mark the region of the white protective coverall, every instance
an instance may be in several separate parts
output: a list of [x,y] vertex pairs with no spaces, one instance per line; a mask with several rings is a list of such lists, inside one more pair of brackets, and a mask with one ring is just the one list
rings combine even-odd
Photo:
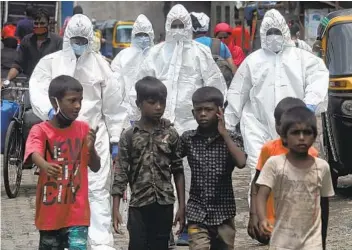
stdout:
[[[329,73],[323,61],[319,58],[303,49],[296,48],[291,38],[289,29],[283,16],[276,10],[269,10],[265,15],[260,28],[261,44],[262,48],[249,55],[241,65],[235,75],[227,95],[228,105],[225,111],[225,116],[228,127],[234,130],[239,121],[244,142],[245,151],[248,155],[247,164],[251,168],[252,178],[255,173],[255,169],[261,149],[263,144],[278,137],[275,127],[274,110],[279,101],[286,97],[294,97],[302,99],[308,105],[317,105],[323,102],[327,94],[329,78]],[[267,31],[271,28],[276,28],[280,30],[284,40],[282,49],[277,54],[271,51],[267,42]]]
[[[152,76],[158,78],[166,85],[168,93],[164,117],[174,123],[175,127],[180,135],[187,130],[196,129],[197,124],[192,114],[193,105],[192,102],[192,96],[196,89],[205,86],[212,86],[216,87],[226,96],[227,87],[221,71],[216,64],[208,47],[193,40],[192,24],[190,15],[183,5],[178,4],[172,7],[168,14],[165,26],[166,36],[165,41],[151,48],[147,57],[140,67],[141,72],[139,79],[146,76]],[[190,186],[191,176],[190,170],[186,160],[184,163],[186,190],[186,202],[188,199]],[[180,20],[184,25],[184,29],[171,29],[171,23],[176,20]]]
[[[48,111],[52,108],[48,96],[48,91],[49,85],[52,79],[60,75],[68,75],[77,79],[83,85],[83,96],[82,107],[77,120],[85,121],[93,128],[99,127],[96,137],[95,147],[101,159],[101,169],[96,174],[89,170],[89,196],[91,215],[91,223],[89,229],[89,242],[92,250],[104,250],[113,249],[113,237],[111,228],[111,203],[110,197],[111,175],[111,162],[110,147],[109,143],[118,143],[127,114],[126,110],[121,106],[124,96],[124,86],[118,83],[116,74],[113,74],[108,64],[100,54],[92,51],[93,33],[91,21],[85,15],[77,14],[72,17],[65,31],[62,50],[48,55],[42,58],[37,65],[30,79],[29,86],[32,107],[35,114],[43,120],[48,120]],[[78,36],[85,37],[90,42],[87,49],[77,60],[70,43],[70,38]]]
[[296,39],[295,42],[297,43],[297,47],[305,50],[312,53],[312,49],[310,45],[308,45],[305,41],[298,39]]
[[[119,74],[119,79],[125,87],[125,91],[126,95],[123,105],[128,111],[129,121],[135,121],[140,119],[140,112],[135,103],[136,99],[135,83],[137,82],[138,74],[140,70],[140,65],[144,60],[150,48],[154,43],[154,33],[153,28],[151,23],[144,14],[139,15],[134,23],[132,31],[132,41],[131,47],[125,49],[118,53],[114,59],[111,64],[111,69]],[[149,35],[150,41],[150,47],[142,49],[135,41],[135,36],[139,33],[145,33]],[[130,124],[125,125],[128,127]]]

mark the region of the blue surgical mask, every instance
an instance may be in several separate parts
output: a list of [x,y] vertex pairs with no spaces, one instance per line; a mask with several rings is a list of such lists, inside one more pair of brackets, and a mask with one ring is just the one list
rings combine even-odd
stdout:
[[88,44],[83,45],[73,44],[71,45],[74,52],[77,56],[81,56],[86,50],[88,46]]
[[149,37],[147,36],[138,36],[134,38],[134,44],[143,50],[149,47],[150,47],[151,42]]

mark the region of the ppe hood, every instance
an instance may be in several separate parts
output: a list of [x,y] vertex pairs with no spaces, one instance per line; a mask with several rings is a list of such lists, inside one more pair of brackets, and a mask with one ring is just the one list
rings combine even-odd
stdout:
[[63,41],[63,49],[64,53],[71,53],[73,56],[74,54],[70,41],[71,37],[83,37],[87,39],[88,41],[88,47],[86,52],[90,52],[92,51],[93,39],[94,34],[93,33],[93,27],[91,22],[89,18],[86,16],[82,14],[77,14],[73,16],[72,16],[65,30]]
[[261,46],[264,49],[268,49],[268,46],[266,41],[267,37],[267,31],[272,28],[276,28],[276,29],[280,30],[283,36],[284,44],[284,46],[289,46],[293,44],[292,40],[291,42],[291,37],[289,28],[284,18],[281,14],[280,12],[275,9],[270,9],[272,10],[267,11],[265,15],[261,24],[260,30]]
[[192,27],[191,17],[189,13],[183,5],[179,4],[178,4],[174,6],[173,6],[167,16],[166,22],[165,25],[165,33],[166,31],[165,41],[172,41],[174,40],[173,35],[173,31],[171,30],[171,26],[172,22],[176,20],[180,20],[184,25],[184,29],[182,31],[183,39],[186,40],[191,41],[193,36]]
[[139,33],[144,33],[148,34],[149,37],[152,45],[154,44],[154,33],[152,25],[148,18],[144,15],[142,14],[140,15],[139,15],[134,23],[132,31],[132,40],[134,39],[136,34]]
[[206,14],[202,12],[202,13],[191,12],[191,15],[195,17],[198,21],[200,25],[200,27],[192,27],[193,32],[208,32],[209,28],[210,19]]

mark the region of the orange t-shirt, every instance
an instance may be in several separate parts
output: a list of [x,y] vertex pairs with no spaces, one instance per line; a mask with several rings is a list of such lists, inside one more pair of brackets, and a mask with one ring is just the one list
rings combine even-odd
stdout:
[[[266,162],[270,157],[288,153],[288,149],[287,148],[283,146],[282,141],[281,139],[277,139],[268,142],[262,147],[258,162],[256,169],[259,171],[261,171]],[[267,201],[267,218],[272,225],[274,225],[275,220],[274,201],[274,197],[272,192],[271,192]],[[308,152],[311,156],[316,157],[318,157],[318,151],[313,147],[311,147]]]
[[33,153],[38,153],[49,162],[57,163],[62,166],[62,175],[57,179],[47,176],[44,171],[40,171],[37,187],[35,225],[40,230],[57,230],[63,228],[74,226],[90,226],[90,210],[88,196],[88,151],[85,139],[89,131],[89,125],[81,121],[74,121],[68,128],[62,129],[53,127],[50,122],[46,121],[32,127],[27,140],[26,145],[25,160]]

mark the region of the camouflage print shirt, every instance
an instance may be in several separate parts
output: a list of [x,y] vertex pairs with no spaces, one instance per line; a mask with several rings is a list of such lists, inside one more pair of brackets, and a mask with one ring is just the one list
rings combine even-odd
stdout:
[[129,205],[133,207],[140,207],[157,202],[162,205],[174,204],[175,200],[173,186],[171,182],[171,175],[179,172],[183,172],[182,158],[181,158],[178,150],[179,144],[179,136],[176,130],[171,126],[164,128],[158,127],[151,131],[146,130],[141,123],[136,122],[134,126],[126,130],[122,133],[119,145],[118,163],[114,175],[114,181],[112,189],[112,196],[117,195],[122,196],[129,182],[131,190],[131,199]]

